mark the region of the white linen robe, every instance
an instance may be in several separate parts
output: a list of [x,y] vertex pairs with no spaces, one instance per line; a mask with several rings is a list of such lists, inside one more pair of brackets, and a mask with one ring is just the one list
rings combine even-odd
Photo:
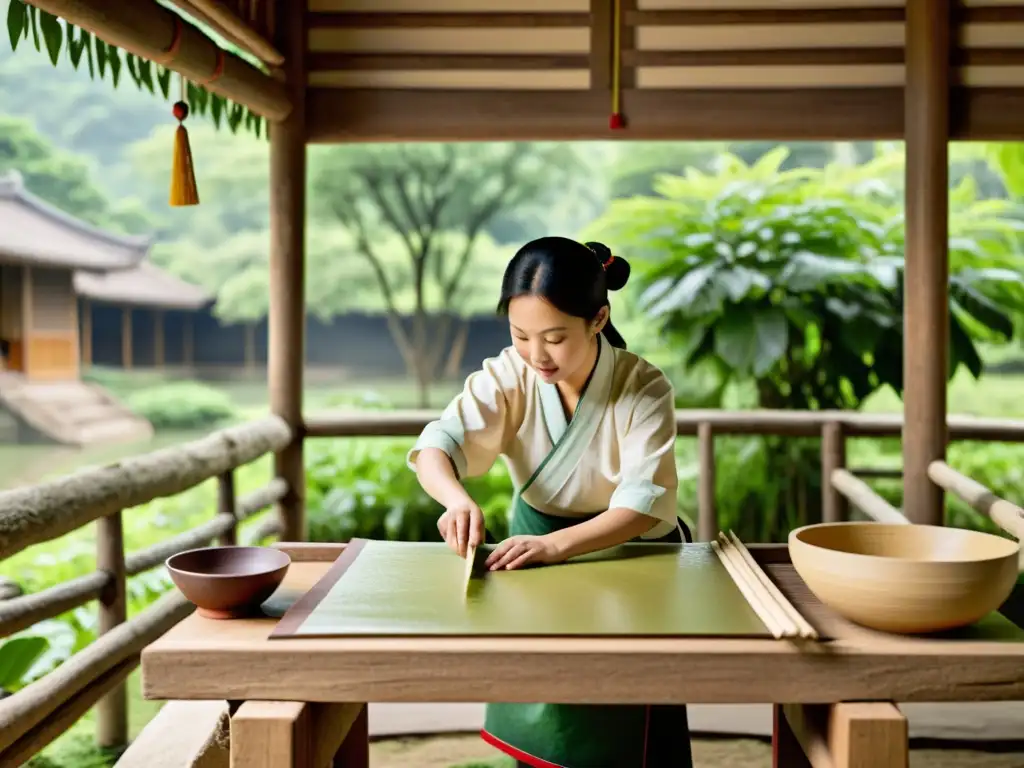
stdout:
[[543,381],[512,347],[508,347],[467,378],[463,390],[449,403],[439,419],[427,424],[407,458],[411,469],[420,450],[429,447],[440,449],[451,458],[460,478],[483,476],[500,456],[505,460],[516,489],[523,489],[521,500],[546,515],[585,518],[612,508],[627,508],[660,521],[643,538],[662,538],[678,526],[676,493],[678,481],[674,450],[676,432],[673,386],[659,369],[636,354],[612,346],[602,335],[596,368],[571,420],[567,423],[556,386]]

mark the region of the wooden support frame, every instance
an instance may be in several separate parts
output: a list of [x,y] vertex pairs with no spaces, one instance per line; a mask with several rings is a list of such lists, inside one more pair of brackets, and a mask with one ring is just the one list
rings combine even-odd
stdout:
[[831,705],[806,705],[788,704],[775,706],[775,729],[773,760],[774,768],[907,768],[909,751],[909,732],[907,719],[894,704],[886,702],[845,702]]
[[948,305],[948,143],[950,139],[950,72],[951,0],[906,0],[906,87],[904,103],[906,166],[904,312],[904,411],[905,429],[902,442],[904,463],[903,512],[912,523],[940,525],[944,522],[943,491],[927,477],[930,463],[945,459],[947,439],[946,415],[949,330]]
[[305,90],[306,15],[304,3],[290,3],[284,10],[281,21],[281,41],[288,63],[282,74],[294,108],[286,120],[270,127],[270,233],[271,237],[268,378],[272,412],[285,421],[292,430],[292,440],[275,455],[275,475],[289,483],[289,494],[278,507],[285,538],[303,540],[306,532],[304,501],[305,481],[302,416],[305,351],[305,233],[307,140]]
[[[292,112],[292,104],[284,86],[237,55],[222,50],[196,27],[152,0],[28,0],[33,5],[90,32],[104,41],[143,58],[163,65],[215,93],[239,103],[271,121],[283,120]],[[172,52],[179,25],[181,30],[176,51]]]
[[838,469],[844,469],[846,465],[846,445],[841,423],[831,422],[822,427],[821,450],[821,475],[824,480],[822,484],[822,518],[825,523],[846,521],[849,512],[845,497],[838,491],[830,480],[834,471]]
[[367,741],[367,706],[362,703],[320,704],[286,701],[245,701],[230,719],[230,768],[320,768],[331,764],[346,768],[369,768],[369,756]]

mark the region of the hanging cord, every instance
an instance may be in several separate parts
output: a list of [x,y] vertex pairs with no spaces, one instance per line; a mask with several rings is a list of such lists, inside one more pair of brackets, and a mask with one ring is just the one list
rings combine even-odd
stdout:
[[614,0],[612,31],[613,35],[612,54],[612,107],[609,126],[612,130],[624,128],[624,121],[621,110],[621,0]]

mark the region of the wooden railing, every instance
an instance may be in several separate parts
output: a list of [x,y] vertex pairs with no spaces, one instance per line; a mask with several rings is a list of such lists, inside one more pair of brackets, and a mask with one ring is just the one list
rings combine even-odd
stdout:
[[[122,746],[129,740],[125,679],[138,664],[142,649],[187,615],[193,608],[174,590],[129,620],[127,616],[126,578],[161,565],[170,554],[214,541],[236,542],[239,524],[285,497],[289,489],[280,479],[235,501],[233,471],[290,443],[293,434],[284,421],[273,417],[216,432],[201,440],[139,456],[105,467],[88,470],[40,485],[0,493],[0,554],[5,558],[34,545],[54,539],[96,521],[96,571],[44,590],[0,601],[0,638],[98,599],[99,603],[98,638],[44,677],[0,701],[0,753],[4,765],[19,765],[48,744],[92,707],[97,706],[97,742],[104,746]],[[128,554],[124,550],[122,516],[133,508],[160,497],[176,495],[215,477],[219,479],[217,513],[210,521],[146,549]],[[271,520],[253,532],[256,540],[281,530],[280,520]]]
[[[279,452],[294,440],[286,421],[272,417],[211,434],[202,440],[142,455],[111,466],[88,470],[45,484],[0,493],[0,556],[5,558],[34,545],[55,539],[97,521],[96,571],[37,593],[0,599],[0,638],[97,599],[99,603],[99,638],[47,675],[0,702],[0,763],[17,765],[43,748],[91,708],[97,705],[97,738],[101,745],[120,746],[127,742],[126,676],[138,665],[141,650],[193,610],[175,590],[129,620],[126,616],[126,578],[159,566],[170,554],[215,541],[237,543],[239,524],[269,506],[287,500],[293,490],[279,477],[254,493],[235,499],[234,470],[267,454]],[[847,500],[878,519],[900,515],[858,478],[899,475],[898,470],[846,469],[846,439],[862,437],[898,437],[903,429],[900,415],[835,412],[737,412],[690,410],[677,412],[678,435],[697,437],[699,461],[697,538],[714,540],[718,529],[714,490],[716,435],[772,435],[821,438],[824,518],[831,521],[845,518]],[[156,498],[175,495],[215,477],[219,479],[217,511],[208,522],[141,551],[125,554],[121,515]],[[434,411],[335,413],[308,417],[302,435],[315,438],[415,436],[437,415]],[[951,416],[948,422],[949,439],[1024,442],[1024,423]],[[1008,510],[1007,503],[966,478],[950,480],[950,470],[937,467],[932,479],[959,493],[979,511]],[[280,532],[282,521],[274,518],[255,532],[254,541]]]
[[[884,468],[846,468],[846,441],[851,438],[896,438],[902,436],[902,414],[889,414],[834,411],[731,411],[691,409],[677,411],[677,436],[697,436],[698,444],[697,522],[696,539],[710,542],[718,536],[718,519],[715,503],[715,436],[766,435],[821,438],[822,518],[826,523],[848,518],[848,495],[853,492],[856,504],[868,503],[874,511],[884,515],[884,511],[868,498],[874,497],[899,516],[896,511],[859,478],[900,477],[901,470]],[[324,438],[418,435],[430,420],[437,418],[437,413],[428,411],[399,411],[395,412],[336,412],[309,416],[305,422],[305,437]],[[948,441],[1024,442],[1024,421],[987,419],[964,416],[950,416],[947,420]]]

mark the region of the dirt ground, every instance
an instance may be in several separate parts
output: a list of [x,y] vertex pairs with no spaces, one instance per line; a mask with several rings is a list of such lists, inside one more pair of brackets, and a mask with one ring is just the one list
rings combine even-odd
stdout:
[[[448,768],[480,762],[482,768],[507,768],[499,759],[500,755],[474,735],[433,737],[416,739],[388,739],[374,742],[371,746],[371,768]],[[771,768],[771,748],[763,741],[746,739],[693,740],[695,768]],[[910,768],[1024,768],[1024,752],[1008,753],[994,753],[964,750],[918,749],[911,752]]]

